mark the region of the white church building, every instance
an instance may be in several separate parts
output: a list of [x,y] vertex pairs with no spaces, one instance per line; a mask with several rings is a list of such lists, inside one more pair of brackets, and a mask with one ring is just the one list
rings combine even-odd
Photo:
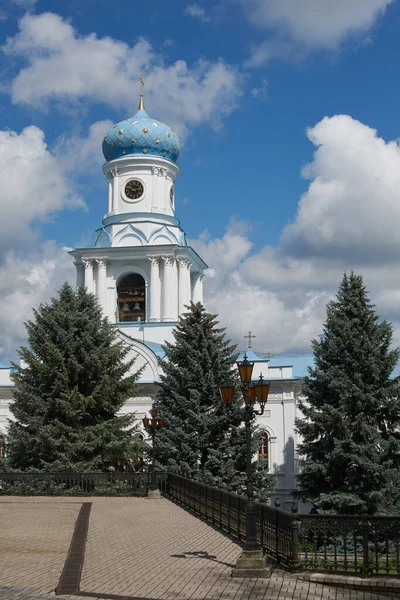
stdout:
[[[171,128],[147,115],[141,94],[138,112],[131,118],[119,122],[108,131],[103,140],[104,165],[103,172],[107,182],[107,209],[93,248],[78,248],[71,252],[76,268],[78,285],[84,283],[88,290],[96,295],[105,315],[118,329],[118,336],[129,346],[131,357],[137,357],[133,369],[143,368],[140,382],[141,396],[132,398],[124,405],[122,412],[135,412],[140,423],[151,407],[162,368],[158,359],[165,356],[161,345],[166,341],[173,342],[172,330],[177,325],[179,316],[190,302],[203,302],[203,279],[208,267],[194,249],[187,245],[185,234],[175,213],[175,183],[180,171],[177,161],[180,150],[180,142],[177,135]],[[274,357],[254,352],[250,346],[247,350],[248,359],[255,362],[253,375],[257,379],[260,373],[271,382],[269,397],[265,412],[258,420],[264,435],[258,455],[268,459],[269,470],[278,474],[278,488],[275,493],[281,498],[282,508],[290,507],[291,493],[296,484],[297,461],[296,456],[297,436],[295,427],[302,378],[312,357]],[[10,376],[10,367],[0,365],[0,453],[7,433],[7,424],[12,415],[10,411],[13,385]]]

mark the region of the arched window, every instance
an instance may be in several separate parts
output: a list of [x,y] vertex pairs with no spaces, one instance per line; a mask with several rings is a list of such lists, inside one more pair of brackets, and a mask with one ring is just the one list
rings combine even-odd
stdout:
[[269,436],[267,432],[263,432],[261,439],[258,455],[258,461],[262,461],[262,465],[261,465],[263,469],[268,470],[269,466]]
[[145,308],[146,304],[146,291],[144,278],[138,274],[131,274],[124,277],[119,283],[117,287],[117,294],[118,316],[119,322],[140,322],[146,320]]

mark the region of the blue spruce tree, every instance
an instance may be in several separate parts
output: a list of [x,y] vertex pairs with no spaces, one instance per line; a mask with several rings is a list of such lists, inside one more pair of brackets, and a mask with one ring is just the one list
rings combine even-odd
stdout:
[[[219,327],[216,315],[208,314],[202,305],[192,303],[174,331],[175,344],[165,344],[165,357],[162,361],[163,374],[156,399],[156,406],[161,416],[165,418],[166,425],[157,436],[157,456],[159,464],[170,471],[241,493],[245,488],[245,476],[246,460],[243,400],[237,375],[235,346],[225,339],[224,329]],[[256,493],[259,498],[266,499],[270,494],[276,482],[275,477],[261,468],[255,459],[254,468]],[[237,384],[237,390],[231,408],[225,407],[220,397],[219,385]],[[254,455],[258,449],[260,438],[253,425]]]
[[302,441],[299,448],[301,473],[298,478],[299,496],[302,500],[312,502],[319,510],[351,514],[357,513],[364,503],[373,514],[395,491],[391,485],[396,480],[400,459],[399,428],[400,424],[400,406],[398,386],[391,376],[400,355],[399,349],[392,349],[392,327],[387,321],[380,322],[370,301],[361,276],[352,273],[343,277],[336,299],[328,304],[324,334],[312,343],[316,366],[310,369],[303,385],[305,400],[299,403],[304,417],[296,422]]
[[128,376],[133,361],[126,361],[127,350],[117,339],[115,330],[103,316],[95,298],[82,287],[74,289],[66,283],[60,289],[58,298],[53,298],[49,304],[42,304],[34,313],[34,319],[26,324],[28,335],[29,347],[20,348],[21,367],[14,365],[14,400],[11,409],[16,421],[10,421],[7,443],[8,459],[11,468],[50,471],[96,471],[109,464],[131,464],[139,452],[138,443],[134,438],[133,415],[116,416],[118,412],[128,398],[135,394],[135,380],[138,375]]

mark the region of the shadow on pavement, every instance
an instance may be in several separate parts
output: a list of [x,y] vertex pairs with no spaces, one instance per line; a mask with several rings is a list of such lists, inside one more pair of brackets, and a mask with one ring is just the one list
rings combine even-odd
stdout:
[[202,551],[198,551],[196,552],[185,552],[181,554],[176,554],[170,555],[171,557],[180,558],[189,558],[193,557],[196,558],[200,558],[212,561],[226,566],[232,568],[236,565],[229,563],[228,563],[221,561],[218,560],[216,555],[209,554],[208,552]]

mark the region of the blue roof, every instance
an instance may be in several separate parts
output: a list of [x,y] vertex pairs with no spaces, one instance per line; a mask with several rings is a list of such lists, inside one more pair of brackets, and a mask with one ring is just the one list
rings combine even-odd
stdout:
[[291,367],[293,366],[294,358],[296,357],[273,356],[269,361],[269,366],[273,368],[276,367],[276,368],[283,367]]
[[165,357],[165,353],[161,345],[156,343],[150,342],[143,342],[157,357],[161,358],[161,359]]
[[150,117],[144,109],[139,109],[135,115],[116,124],[110,129],[104,138],[102,147],[104,156],[107,161],[124,156],[138,155],[155,156],[176,162],[179,156],[180,150],[180,141],[176,133],[167,125]]
[[297,378],[302,378],[308,374],[308,367],[314,367],[314,357],[311,355],[307,356],[300,356],[294,357],[293,364],[293,376]]

